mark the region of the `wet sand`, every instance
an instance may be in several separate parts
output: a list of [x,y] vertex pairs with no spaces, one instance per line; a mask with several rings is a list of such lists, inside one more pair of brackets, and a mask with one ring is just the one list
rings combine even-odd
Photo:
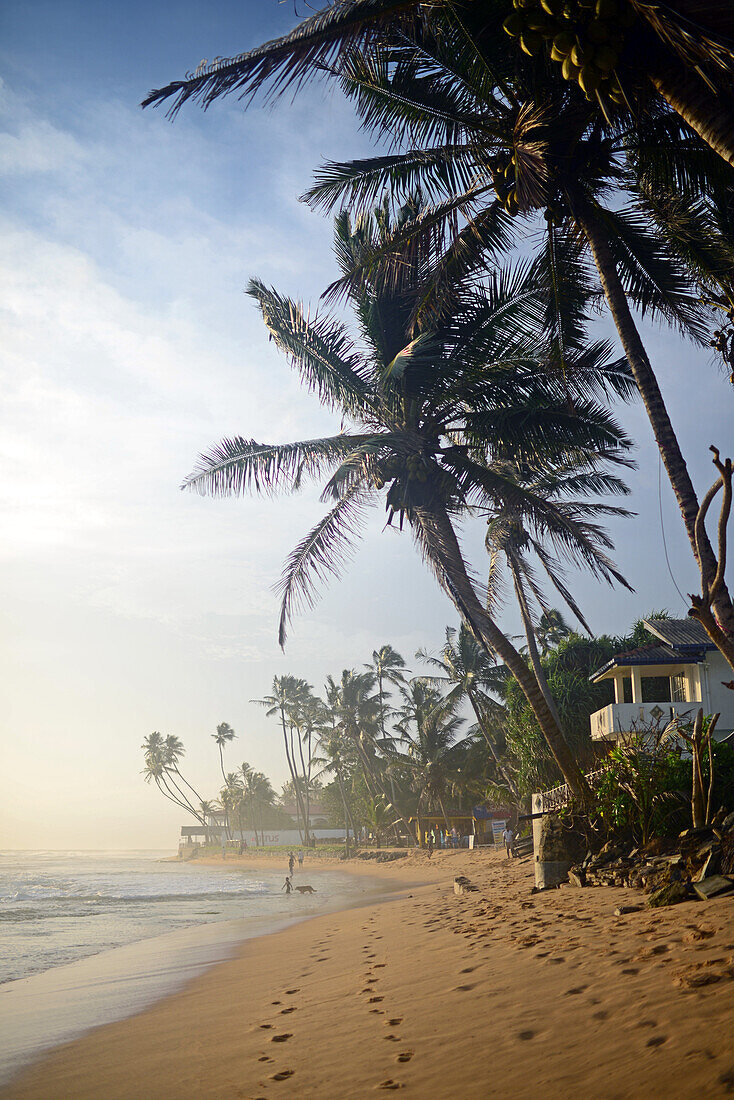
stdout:
[[[614,917],[615,906],[640,902],[643,896],[627,889],[563,889],[531,896],[532,862],[507,863],[500,855],[481,852],[418,853],[394,864],[354,863],[349,869],[416,886],[381,904],[327,914],[241,945],[234,957],[192,981],[185,989],[131,1018],[100,1028],[44,1057],[3,1093],[6,1098],[155,1098],[364,1097],[374,1092],[404,1090],[423,1100],[480,1100],[496,1092],[523,1098],[715,1097],[734,1093],[734,900],[730,898]],[[457,897],[452,890],[456,874],[467,875],[477,890]],[[308,864],[296,881],[308,881]]]

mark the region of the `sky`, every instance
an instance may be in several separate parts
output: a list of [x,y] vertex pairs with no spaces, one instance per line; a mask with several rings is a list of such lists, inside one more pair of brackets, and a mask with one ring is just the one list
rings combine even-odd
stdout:
[[[321,514],[315,491],[279,500],[212,500],[178,490],[200,452],[232,433],[277,442],[337,431],[339,424],[300,389],[243,290],[252,275],[313,303],[334,275],[328,221],[297,201],[319,161],[364,155],[372,148],[336,89],[316,86],[271,108],[224,99],[206,111],[189,104],[172,125],[161,110],[140,110],[143,95],[210,58],[238,53],[288,30],[297,20],[292,3],[261,0],[180,3],[173,9],[159,0],[101,5],[93,0],[5,0],[0,18],[0,467],[0,848],[174,848],[183,814],[142,782],[141,740],[154,729],[178,735],[186,747],[184,772],[209,799],[221,786],[213,732],[225,720],[238,734],[225,759],[228,771],[247,761],[280,785],[287,776],[276,727],[253,701],[267,694],[274,675],[292,672],[320,689],[326,676],[369,661],[372,650],[389,641],[417,672],[415,649],[437,650],[457,615],[417,557],[408,534],[385,530],[377,512],[344,580],[332,583],[316,607],[296,620],[284,654],[277,645],[278,603],[273,588],[288,550]],[[611,524],[618,564],[637,592],[614,591],[583,576],[571,578],[594,631],[618,633],[655,607],[685,613],[662,556],[661,511],[673,575],[683,594],[697,587],[688,547],[658,456],[640,405],[617,410],[637,446],[638,469],[629,476],[635,518]],[[696,485],[710,485],[709,443],[732,447],[732,389],[708,356],[669,331],[647,328],[646,340]],[[479,572],[485,568],[480,530],[470,530],[465,544]],[[511,634],[520,628],[510,607],[501,620]]]

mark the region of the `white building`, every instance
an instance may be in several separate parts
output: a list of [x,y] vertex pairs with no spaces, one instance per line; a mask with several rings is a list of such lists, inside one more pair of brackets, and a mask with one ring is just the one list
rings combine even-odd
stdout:
[[644,625],[656,639],[656,643],[617,655],[589,678],[594,682],[613,680],[616,701],[589,716],[592,740],[616,742],[635,729],[642,729],[658,724],[661,728],[674,718],[693,720],[700,707],[707,714],[721,713],[714,738],[721,741],[734,731],[734,691],[724,685],[734,679],[734,673],[721,653],[717,650],[700,624],[692,619],[672,620],[653,619],[644,621]]

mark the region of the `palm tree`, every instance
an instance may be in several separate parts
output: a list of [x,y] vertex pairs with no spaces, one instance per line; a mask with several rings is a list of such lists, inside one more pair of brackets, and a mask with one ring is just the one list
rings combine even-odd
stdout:
[[438,691],[417,678],[400,691],[404,701],[398,711],[399,742],[404,746],[404,752],[395,754],[400,767],[410,775],[412,784],[418,796],[417,815],[421,837],[424,832],[420,826],[421,811],[426,808],[429,812],[438,808],[443,816],[447,829],[451,828],[444,801],[456,777],[458,763],[455,742],[464,720],[454,714],[455,702],[444,699]]
[[[267,86],[274,95],[299,86],[315,74],[342,72],[355,58],[378,53],[386,40],[421,41],[437,31],[448,38],[457,38],[457,30],[479,59],[486,55],[488,44],[499,40],[507,59],[504,67],[537,64],[527,57],[539,53],[560,66],[570,49],[557,50],[558,35],[580,36],[588,54],[594,43],[611,45],[594,80],[603,87],[591,96],[595,109],[629,124],[668,105],[724,159],[734,166],[734,13],[728,0],[670,0],[664,5],[634,0],[605,5],[600,19],[594,4],[513,3],[509,0],[497,0],[479,5],[457,5],[449,0],[428,5],[417,0],[338,0],[300,23],[291,33],[255,49],[212,64],[149,94],[142,106],[174,99],[170,112],[173,116],[189,98],[208,107],[215,99],[236,90],[246,100]],[[510,17],[520,25],[509,29],[524,52],[512,49],[502,32]],[[580,67],[572,63],[564,78],[575,84],[580,76]],[[535,24],[521,35],[522,24],[534,16]],[[590,31],[589,22],[595,18],[597,26]]]
[[543,659],[547,656],[551,649],[556,648],[560,642],[566,639],[573,633],[560,610],[552,607],[547,607],[542,610],[535,627],[535,634]]
[[212,736],[218,746],[220,758],[220,766],[223,778],[226,784],[227,778],[224,770],[223,761],[223,749],[224,745],[231,742],[236,738],[236,734],[228,723],[223,722],[217,725],[216,733]]
[[191,802],[176,781],[177,769],[177,760],[183,751],[183,746],[178,738],[164,737],[160,732],[154,731],[144,739],[142,746],[144,753],[145,766],[143,770],[144,779],[146,783],[154,782],[159,791],[170,801],[193,816],[204,825],[204,820],[198,810]]
[[475,715],[478,728],[488,747],[496,768],[515,802],[519,804],[521,797],[514,780],[503,759],[497,743],[502,730],[503,707],[487,693],[491,691],[502,693],[504,672],[488,655],[464,623],[457,629],[447,626],[445,643],[440,657],[433,657],[422,649],[417,651],[416,658],[439,670],[440,674],[423,677],[431,686],[447,688],[445,702],[456,707],[463,698],[468,700]]
[[566,517],[569,535],[560,542],[550,535],[550,545],[526,530],[521,515],[511,509],[502,509],[489,519],[485,543],[490,554],[488,600],[496,605],[502,590],[500,571],[503,558],[511,578],[524,629],[529,657],[537,680],[558,723],[563,725],[541,663],[536,634],[534,600],[544,614],[548,612],[548,604],[530,557],[535,557],[556,590],[587,632],[592,634],[577,602],[565,583],[562,560],[585,568],[611,585],[616,581],[631,591],[630,586],[614,566],[607,553],[611,544],[606,532],[591,520],[599,513],[627,515],[626,509],[588,499],[589,493],[626,494],[630,490],[617,477],[607,472],[590,471],[570,457],[566,466],[540,472],[523,470],[513,465],[508,466],[508,475],[517,478],[519,484],[546,500],[554,500],[560,514]]
[[[280,642],[284,645],[288,620],[300,603],[313,601],[315,580],[337,574],[369,507],[384,492],[388,523],[408,524],[419,550],[483,648],[501,658],[522,686],[565,778],[579,799],[588,797],[587,785],[528,665],[486,610],[470,578],[453,524],[477,506],[495,509],[505,503],[523,511],[526,522],[563,539],[568,524],[555,507],[515,484],[491,458],[514,452],[517,462],[551,465],[561,452],[584,454],[591,468],[622,459],[630,441],[592,395],[629,386],[622,363],[606,363],[606,347],[568,342],[569,375],[560,374],[551,358],[529,350],[545,347],[533,325],[534,313],[544,308],[544,292],[523,272],[515,276],[499,271],[490,289],[459,288],[455,296],[460,306],[408,340],[407,332],[431,253],[425,238],[410,240],[399,264],[379,266],[348,290],[363,341],[360,347],[343,324],[319,313],[309,318],[300,306],[254,280],[248,289],[260,308],[272,337],[326,406],[339,410],[343,421],[354,426],[331,437],[277,446],[239,438],[224,441],[205,456],[183,486],[214,495],[289,491],[330,471],[322,497],[331,502],[327,513],[289,556],[281,580]],[[386,210],[361,220],[354,232],[347,214],[336,218],[336,251],[343,270],[349,270],[393,231]]]
[[[304,824],[307,836],[308,824],[293,751],[293,734],[294,726],[292,719],[303,699],[305,681],[299,680],[291,675],[285,675],[281,677],[274,676],[270,695],[260,700],[250,700],[266,708],[267,717],[278,716],[280,719],[286,758],[293,785],[297,814],[300,842],[304,843]],[[289,724],[291,735],[289,739]]]
[[[354,98],[367,128],[411,146],[406,151],[346,164],[326,164],[305,198],[326,210],[346,204],[365,210],[385,188],[398,200],[420,184],[436,205],[384,246],[392,253],[413,233],[437,233],[439,226],[450,224],[449,244],[427,279],[420,307],[433,308],[444,292],[448,271],[460,264],[478,266],[480,254],[504,249],[518,236],[507,224],[516,216],[535,224],[541,211],[545,219],[536,261],[548,288],[548,324],[557,334],[561,365],[567,331],[577,320],[569,310],[568,288],[574,281],[592,293],[587,261],[593,264],[646,411],[695,556],[709,585],[717,574],[716,558],[705,528],[696,529],[699,502],[658,383],[632,312],[632,307],[673,324],[701,344],[709,341],[713,302],[734,307],[731,273],[734,256],[731,234],[721,227],[720,209],[731,207],[732,173],[673,115],[662,113],[631,129],[606,123],[596,107],[573,94],[560,74],[533,65],[508,68],[504,43],[483,42],[481,55],[458,26],[452,34],[423,35],[417,47],[403,38],[382,47],[379,58],[353,58],[341,71],[342,85]],[[715,616],[724,633],[734,637],[734,609],[728,589],[722,584],[716,590]],[[461,219],[467,223],[458,234],[452,231]]]
[[[447,266],[481,249],[504,247],[514,238],[493,207],[528,216],[544,211],[548,220],[545,253],[554,270],[549,281],[551,312],[565,309],[563,285],[570,273],[556,262],[565,237],[581,239],[598,272],[602,289],[641,395],[706,588],[715,590],[711,639],[734,638],[734,606],[727,586],[718,580],[716,556],[703,524],[695,533],[699,501],[629,303],[674,322],[702,341],[711,311],[699,309],[701,297],[734,313],[732,240],[717,211],[731,208],[732,176],[718,154],[734,166],[734,48],[724,29],[734,21],[730,4],[677,0],[662,7],[637,0],[604,0],[601,17],[586,4],[523,0],[516,12],[508,0],[473,5],[401,3],[397,0],[341,0],[303,22],[289,35],[151,94],[146,104],[175,97],[173,113],[190,97],[208,103],[236,88],[246,95],[268,85],[277,94],[324,70],[337,75],[368,128],[410,146],[407,151],[344,165],[327,165],[306,197],[327,208],[346,202],[366,208],[387,188],[396,198],[413,190],[418,180],[439,205],[419,228],[434,233],[437,220],[467,221],[435,275],[440,285]],[[601,69],[580,70],[570,49],[606,57]],[[701,295],[686,275],[690,268],[709,288]],[[619,188],[632,194],[632,204],[620,209]],[[503,32],[503,22],[525,51],[516,50]],[[734,360],[734,339],[722,343]],[[522,34],[512,21],[534,25]]]
[[217,807],[215,802],[207,800],[201,800],[199,806],[206,830],[206,840],[207,844],[211,844],[211,835],[208,828],[208,820],[216,811]]

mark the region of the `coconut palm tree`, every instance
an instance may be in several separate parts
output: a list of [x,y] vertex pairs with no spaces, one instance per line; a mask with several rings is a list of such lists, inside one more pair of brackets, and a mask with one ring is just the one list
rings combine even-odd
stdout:
[[183,752],[183,747],[178,738],[166,738],[158,731],[154,731],[144,739],[143,745],[145,766],[142,773],[146,783],[154,782],[161,794],[180,808],[191,814],[195,819],[204,824],[204,819],[198,810],[191,802],[176,780],[178,756]]
[[416,678],[408,686],[401,689],[402,705],[397,709],[398,720],[396,727],[404,751],[395,753],[399,766],[410,776],[412,785],[418,796],[417,815],[421,837],[420,818],[423,810],[433,811],[440,809],[447,828],[451,827],[444,803],[453,781],[457,778],[458,757],[455,742],[464,720],[454,713],[455,702],[446,700],[435,688]]
[[541,653],[541,657],[545,658],[551,650],[557,647],[559,643],[569,637],[573,632],[559,609],[551,607],[547,607],[542,610],[535,627],[535,634]]
[[[346,203],[366,209],[386,189],[399,199],[420,183],[438,205],[419,228],[434,233],[437,220],[467,223],[433,276],[440,287],[447,267],[482,249],[504,247],[515,238],[494,207],[530,218],[542,210],[549,221],[544,252],[553,269],[549,283],[551,312],[565,310],[563,287],[570,273],[556,261],[564,236],[580,239],[599,274],[602,290],[639,389],[706,588],[715,590],[714,622],[709,632],[715,645],[734,637],[734,606],[726,584],[719,581],[716,556],[703,524],[696,530],[699,501],[630,305],[678,324],[705,343],[712,312],[699,306],[702,298],[727,310],[732,321],[730,338],[715,337],[734,369],[733,238],[717,212],[731,209],[732,174],[718,154],[734,166],[734,48],[724,29],[734,21],[731,5],[715,0],[672,0],[663,7],[638,0],[599,0],[596,5],[558,0],[496,0],[473,5],[401,3],[396,0],[341,0],[303,22],[289,35],[151,94],[146,104],[175,97],[173,113],[190,97],[208,103],[236,88],[245,95],[267,86],[276,94],[322,72],[334,73],[355,102],[366,127],[408,150],[349,164],[326,165],[306,197],[327,209]],[[626,208],[620,205],[620,188],[632,196]],[[697,277],[705,284],[703,295],[694,286]]]
[[[711,304],[724,305],[734,316],[733,239],[719,212],[731,208],[733,173],[672,115],[657,114],[632,129],[607,123],[596,108],[573,94],[561,74],[536,66],[507,67],[504,44],[485,43],[480,57],[458,26],[452,34],[424,35],[417,46],[403,39],[383,48],[379,58],[354,58],[342,71],[342,84],[353,97],[367,128],[408,147],[406,151],[345,164],[326,164],[305,198],[326,210],[345,204],[364,210],[387,188],[398,199],[420,185],[435,205],[384,247],[393,253],[411,233],[436,233],[440,225],[451,227],[445,252],[427,278],[420,308],[433,308],[444,292],[450,270],[460,264],[480,265],[479,255],[505,247],[517,237],[502,212],[536,229],[540,213],[544,215],[536,262],[548,289],[548,325],[556,331],[561,364],[568,330],[578,319],[569,314],[568,289],[576,281],[593,293],[588,263],[592,263],[648,416],[696,558],[709,585],[717,574],[716,557],[704,527],[696,528],[699,501],[632,309],[668,322],[701,344],[710,342]],[[727,587],[717,585],[715,615],[723,631],[734,638],[734,608]]]
[[281,677],[274,676],[270,695],[260,700],[250,700],[266,708],[267,717],[278,716],[280,720],[286,758],[293,785],[300,840],[304,844],[304,827],[307,835],[308,825],[302,791],[298,779],[298,774],[293,749],[293,733],[295,726],[292,720],[304,698],[306,685],[305,681],[299,680],[291,675],[285,675]]
[[230,743],[236,738],[236,734],[228,723],[223,722],[217,725],[216,733],[212,735],[219,750],[220,762],[220,766],[223,778],[226,784],[227,778],[224,770],[223,761],[223,749],[226,744]]
[[[468,573],[454,524],[477,507],[496,509],[502,504],[519,508],[532,528],[569,538],[567,519],[552,505],[517,485],[492,458],[513,453],[517,462],[552,465],[560,453],[583,454],[591,469],[624,459],[630,441],[595,398],[611,390],[627,392],[629,379],[621,362],[608,363],[606,347],[568,340],[566,376],[559,371],[534,322],[545,306],[543,289],[533,284],[528,271],[498,272],[489,290],[463,287],[454,296],[459,305],[408,337],[423,274],[433,259],[425,236],[407,243],[400,265],[379,266],[347,291],[356,316],[361,343],[341,323],[321,313],[309,317],[299,305],[254,280],[249,288],[275,341],[326,406],[338,410],[343,422],[353,426],[335,436],[283,445],[264,444],[240,438],[227,439],[203,457],[183,487],[215,495],[294,490],[308,478],[327,477],[323,497],[330,509],[288,557],[281,582],[280,642],[284,645],[289,617],[301,603],[313,601],[315,581],[338,573],[370,505],[384,495],[388,523],[408,524],[420,552],[478,640],[492,655],[496,653],[522,685],[564,776],[578,797],[588,797],[587,785],[528,665],[486,610]],[[349,270],[393,231],[386,209],[352,227],[347,214],[336,218],[336,253],[343,270]]]

